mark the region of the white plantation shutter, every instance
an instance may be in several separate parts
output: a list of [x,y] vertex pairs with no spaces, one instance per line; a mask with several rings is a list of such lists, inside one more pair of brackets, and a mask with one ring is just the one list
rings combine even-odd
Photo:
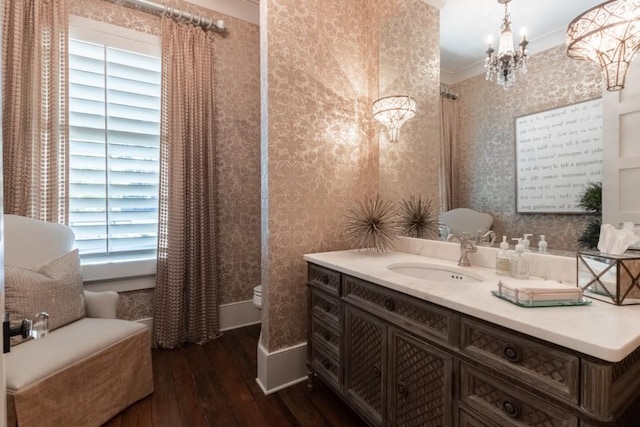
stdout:
[[151,258],[155,256],[157,242],[160,114],[160,58],[116,48],[103,44],[71,39],[69,49],[69,99],[70,179],[69,224],[76,234],[76,242],[84,262]]

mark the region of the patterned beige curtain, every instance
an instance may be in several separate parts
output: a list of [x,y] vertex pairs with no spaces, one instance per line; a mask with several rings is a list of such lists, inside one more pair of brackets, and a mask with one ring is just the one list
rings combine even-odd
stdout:
[[4,208],[6,213],[32,217],[51,222],[66,223],[67,217],[68,132],[66,124],[67,110],[67,45],[68,29],[65,0],[11,0],[2,2],[3,33],[2,37],[3,115]]
[[213,34],[192,26],[163,19],[162,26],[162,107],[160,170],[160,201],[158,255],[154,308],[154,340],[157,347],[172,348],[186,342],[203,343],[219,336],[218,305],[218,248],[217,237],[216,150],[214,130],[214,103]]
[[440,112],[441,132],[440,157],[441,161],[440,186],[440,210],[443,212],[456,208],[458,204],[457,198],[458,194],[458,180],[459,180],[457,168],[458,161],[458,134],[459,130],[458,101],[449,97],[441,96],[441,108]]

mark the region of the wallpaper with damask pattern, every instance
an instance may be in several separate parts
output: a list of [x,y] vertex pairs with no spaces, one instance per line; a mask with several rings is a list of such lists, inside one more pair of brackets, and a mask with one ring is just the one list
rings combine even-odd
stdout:
[[460,133],[460,206],[467,207],[492,214],[494,218],[494,230],[498,236],[521,237],[523,233],[533,233],[532,245],[536,245],[540,234],[545,234],[549,249],[576,250],[577,238],[592,217],[587,215],[519,214],[515,212],[515,118],[525,115],[601,96],[602,86],[602,77],[599,67],[591,62],[570,59],[566,55],[566,47],[562,45],[529,57],[528,73],[517,81],[515,85],[506,90],[492,82],[486,81],[484,74],[454,85],[452,89],[460,94],[459,103],[461,128]]
[[153,288],[133,291],[123,292],[119,293],[119,296],[117,308],[117,316],[119,319],[130,320],[136,320],[145,319],[153,317]]
[[[438,51],[438,11],[418,0],[264,0],[261,26],[263,71],[263,180],[263,271],[263,319],[262,342],[270,352],[306,341],[306,267],[301,255],[305,253],[337,250],[349,247],[342,234],[346,211],[355,200],[381,192],[388,198],[402,197],[431,185],[437,190],[437,152],[429,153],[428,147],[436,143],[438,134],[437,95],[439,66]],[[389,148],[387,131],[371,119],[371,103],[380,96],[392,95],[396,91],[408,92],[417,98],[421,116],[415,118],[402,129],[398,145]],[[398,49],[393,54],[383,53],[384,49]]]
[[[221,274],[222,284],[220,294],[222,304],[252,299],[252,288],[260,283],[260,102],[259,27],[253,24],[184,2],[164,1],[187,10],[224,20],[229,31],[226,37],[216,37],[216,64],[215,87],[218,104],[215,120],[218,144],[218,153]],[[157,35],[160,27],[159,17],[103,0],[68,0],[71,14]],[[152,303],[152,289],[131,294],[125,292],[120,309],[122,317],[131,318],[148,317],[149,308],[144,305]]]
[[380,156],[380,192],[383,197],[396,201],[411,195],[422,195],[432,200],[436,212],[438,208],[439,144],[439,89],[440,67],[439,32],[439,10],[420,1],[385,1],[380,22],[376,22],[380,29],[377,35],[380,41],[379,54],[379,96],[410,94],[416,101],[416,116],[405,123],[400,131],[399,143],[389,143],[389,132],[381,125],[377,124]]

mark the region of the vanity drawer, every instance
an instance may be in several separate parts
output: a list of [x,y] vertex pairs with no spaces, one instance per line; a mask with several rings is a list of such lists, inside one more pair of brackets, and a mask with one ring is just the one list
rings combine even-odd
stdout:
[[340,359],[342,344],[342,337],[341,333],[330,327],[323,321],[314,316],[311,320],[311,330],[313,346],[318,345],[324,348],[329,353],[333,355],[338,359]]
[[336,298],[330,296],[323,292],[313,288],[312,286],[308,288],[311,293],[310,302],[311,306],[310,308],[312,316],[333,327],[339,330],[342,330],[342,322],[343,314],[342,303]]
[[459,317],[456,313],[416,298],[355,278],[344,275],[343,280],[345,299],[352,304],[386,319],[402,328],[418,334],[424,334],[436,341],[454,346],[458,345],[458,329]]
[[578,403],[580,362],[579,358],[539,342],[524,338],[510,332],[463,316],[461,320],[461,333],[460,344],[461,352],[498,370],[514,376],[545,392],[555,395],[573,403]]
[[488,422],[488,421],[477,415],[472,415],[470,411],[460,410],[459,413],[459,427],[492,427],[495,425]]
[[481,414],[493,423],[502,426],[526,425],[531,426],[561,426],[565,427],[578,426],[578,419],[573,415],[529,393],[519,390],[496,378],[473,368],[463,363],[461,365],[460,404],[469,408]]
[[327,383],[339,391],[341,391],[342,377],[342,368],[339,360],[327,353],[319,347],[314,345],[312,348],[310,357],[311,357],[310,363],[315,372]]
[[340,296],[341,287],[340,286],[340,273],[312,264],[308,264],[308,283],[318,287],[335,296]]

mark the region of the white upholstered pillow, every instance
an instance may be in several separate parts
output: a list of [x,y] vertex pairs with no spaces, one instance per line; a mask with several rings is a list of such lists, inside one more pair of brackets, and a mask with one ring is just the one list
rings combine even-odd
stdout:
[[[5,267],[5,309],[11,313],[11,322],[12,326],[19,324],[24,318],[31,319],[38,313],[43,311],[49,313],[49,331],[53,330],[85,316],[85,306],[81,270],[78,250],[76,249],[33,269],[7,265]],[[12,344],[16,344],[22,341],[20,337],[12,339]]]

